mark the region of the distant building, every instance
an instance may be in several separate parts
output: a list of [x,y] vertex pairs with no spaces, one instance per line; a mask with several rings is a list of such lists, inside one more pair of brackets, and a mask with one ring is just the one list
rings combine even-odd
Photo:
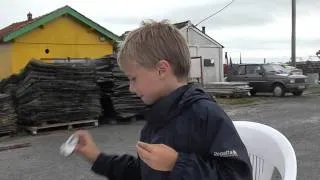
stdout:
[[27,64],[29,60],[33,58],[45,60],[46,59],[63,59],[72,58],[70,59],[94,58],[101,57],[107,54],[112,54],[114,49],[114,43],[120,40],[118,36],[96,23],[86,17],[67,5],[52,12],[39,17],[33,18],[31,13],[28,13],[27,20],[12,24],[0,30],[0,79],[18,72]]
[[[192,57],[201,56],[203,60],[202,66],[203,76],[203,80],[204,84],[210,82],[214,82],[223,81],[224,77],[223,56],[223,50],[224,46],[219,43],[208,35],[207,35],[205,31],[205,26],[201,30],[199,29],[189,21],[184,21],[186,22],[182,22],[174,24],[181,32],[186,39],[189,46],[190,52]],[[197,68],[192,68],[191,71],[196,70],[197,72]]]
[[[192,59],[192,65],[190,74],[202,74],[203,80],[204,85],[209,82],[217,82],[224,81],[224,78],[223,51],[224,46],[219,43],[208,35],[207,35],[205,31],[205,27],[202,27],[202,30],[199,29],[189,21],[184,21],[186,22],[182,22],[174,24],[180,31],[185,38],[188,44],[191,56],[194,57],[201,57],[203,61],[201,67],[199,59]],[[120,36],[123,41],[125,37],[130,31],[127,31]]]

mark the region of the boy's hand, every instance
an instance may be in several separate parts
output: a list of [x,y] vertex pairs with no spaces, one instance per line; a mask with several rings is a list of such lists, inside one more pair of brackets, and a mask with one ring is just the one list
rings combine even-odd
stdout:
[[88,131],[79,130],[74,134],[78,135],[79,139],[79,142],[76,147],[75,151],[80,154],[84,156],[86,158],[92,163],[95,162],[95,161],[101,152],[100,151],[97,147],[93,140],[92,136],[90,135]]
[[153,169],[161,171],[171,171],[173,168],[175,164],[178,157],[178,153],[175,150],[168,146],[163,144],[149,144],[142,142],[138,142],[136,146],[139,156],[147,165]]

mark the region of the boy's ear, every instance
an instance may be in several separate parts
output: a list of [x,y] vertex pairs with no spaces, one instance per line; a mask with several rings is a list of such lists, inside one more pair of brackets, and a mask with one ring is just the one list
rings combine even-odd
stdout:
[[168,71],[169,71],[170,67],[170,65],[168,61],[166,60],[160,60],[158,63],[157,67],[159,74],[160,77],[164,77],[165,73],[166,75]]

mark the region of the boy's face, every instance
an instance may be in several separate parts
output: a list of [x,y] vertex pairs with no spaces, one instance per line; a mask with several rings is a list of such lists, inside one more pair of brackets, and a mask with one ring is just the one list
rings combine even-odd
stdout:
[[149,105],[152,104],[160,98],[163,94],[165,85],[161,81],[161,76],[157,68],[151,69],[145,68],[136,63],[129,63],[124,65],[122,69],[123,69],[124,73],[128,76],[130,83],[130,92],[134,93],[141,98],[144,103]]

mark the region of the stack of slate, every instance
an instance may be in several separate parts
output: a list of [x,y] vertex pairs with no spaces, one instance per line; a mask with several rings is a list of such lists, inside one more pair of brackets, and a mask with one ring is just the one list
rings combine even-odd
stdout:
[[97,84],[100,88],[100,94],[101,98],[100,101],[102,108],[102,116],[100,117],[100,121],[107,121],[109,117],[110,118],[114,118],[116,114],[115,110],[114,110],[112,101],[111,100],[112,92],[113,84],[114,86],[113,79],[112,71],[114,64],[114,62],[104,58],[100,59],[96,59],[94,62],[96,69],[96,80]]
[[22,77],[16,91],[16,108],[18,116],[18,123],[25,125],[39,125],[47,123],[55,123],[85,120],[91,120],[96,119],[100,116],[101,112],[100,98],[99,89],[95,81],[95,71],[94,66],[87,64],[72,64],[68,63],[50,64],[32,60],[27,65],[21,75]]
[[16,88],[18,83],[19,83],[20,77],[19,75],[13,75],[0,81],[0,93],[10,94],[14,94],[14,92]]
[[128,79],[118,66],[116,57],[112,56],[106,56],[102,58],[97,60],[96,61],[96,66],[98,78],[98,83],[102,91],[102,99],[101,103],[103,107],[105,116],[108,117],[115,117],[119,119],[133,117],[140,114],[146,108],[141,99],[134,94],[129,92],[129,81]]
[[114,81],[113,94],[111,98],[113,103],[113,106],[115,110],[118,114],[120,118],[125,118],[138,115],[140,113],[141,113],[145,106],[139,97],[129,91],[129,83],[128,79],[121,70],[120,70],[118,66],[115,66],[113,69]]
[[13,102],[10,95],[4,94],[0,94],[0,135],[3,134],[12,133],[16,132],[17,128],[16,124],[17,118],[13,105]]
[[320,74],[320,61],[305,61],[303,62],[297,62],[296,65],[297,68],[303,70],[303,73],[306,74],[312,73],[316,73]]

